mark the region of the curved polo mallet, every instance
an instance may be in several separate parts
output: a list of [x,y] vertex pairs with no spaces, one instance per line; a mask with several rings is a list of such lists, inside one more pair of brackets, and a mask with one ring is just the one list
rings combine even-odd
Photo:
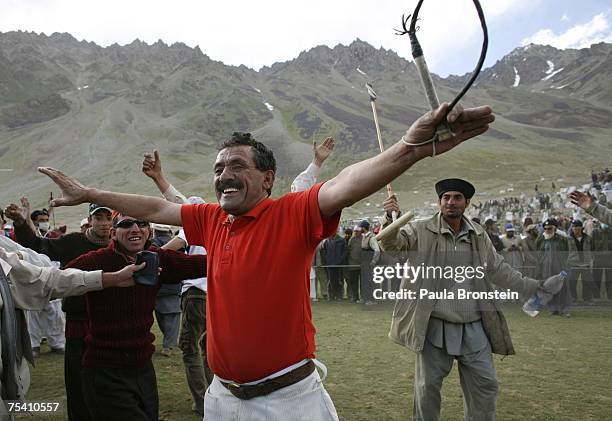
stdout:
[[[425,93],[431,109],[435,109],[439,107],[439,102],[432,79],[425,60],[422,49],[416,35],[416,31],[419,29],[416,25],[419,12],[424,0],[419,0],[414,12],[406,18],[402,15],[402,30],[396,30],[397,35],[403,35],[408,34],[410,38],[412,53]],[[449,113],[470,88],[480,72],[485,60],[488,44],[488,35],[486,23],[482,9],[478,0],[473,0],[476,9],[480,20],[483,31],[483,42],[480,57],[477,65],[467,83],[451,103],[448,108],[441,124],[439,125],[433,138],[427,141],[413,146],[419,146],[428,143],[433,143],[433,152],[435,156],[435,142],[450,139],[453,135],[447,120],[448,113]],[[411,19],[409,29],[407,24],[409,19]]]
[[[376,94],[371,83],[366,83],[366,86],[370,100],[372,108],[373,115],[377,136],[380,151],[384,153],[384,144],[383,146],[380,130],[375,102],[377,98]],[[389,182],[386,186],[388,194],[388,197],[391,197],[394,193]],[[397,216],[395,210],[393,213],[392,219],[395,220]]]

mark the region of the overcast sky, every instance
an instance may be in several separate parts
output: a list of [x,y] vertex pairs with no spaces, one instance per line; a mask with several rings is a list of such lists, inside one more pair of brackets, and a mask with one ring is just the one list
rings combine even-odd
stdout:
[[[365,0],[254,1],[134,0],[79,1],[75,0],[0,0],[0,31],[25,30],[40,33],[67,32],[80,40],[84,39],[105,46],[115,43],[126,44],[137,38],[150,44],[160,39],[167,43],[182,42],[192,47],[197,45],[211,58],[232,65],[243,64],[254,69],[295,58],[300,52],[322,44],[333,46],[339,43],[347,45],[358,38],[375,46],[393,50],[407,59],[410,55],[409,39],[394,35],[393,28],[399,27],[401,15],[411,13],[417,1]],[[600,41],[612,42],[612,2],[605,0],[481,0],[489,28],[489,53],[485,65],[489,66],[513,49],[529,42],[548,44],[560,48],[581,48]],[[480,26],[473,4],[468,0],[427,0],[422,7],[419,37],[430,68],[439,75],[462,74],[472,70],[478,57],[482,40]]]

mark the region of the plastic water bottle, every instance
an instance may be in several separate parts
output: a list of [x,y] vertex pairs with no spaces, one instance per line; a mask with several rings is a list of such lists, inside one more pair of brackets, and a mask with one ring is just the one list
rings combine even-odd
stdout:
[[536,317],[542,309],[552,298],[556,294],[561,290],[563,283],[568,276],[567,272],[563,271],[560,274],[552,276],[545,281],[542,288],[538,289],[538,291],[530,297],[528,301],[524,304],[522,308],[525,313],[532,317]]

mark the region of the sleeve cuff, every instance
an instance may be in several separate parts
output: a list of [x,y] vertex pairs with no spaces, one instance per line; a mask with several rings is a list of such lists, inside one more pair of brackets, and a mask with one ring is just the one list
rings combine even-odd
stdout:
[[591,204],[586,211],[587,213],[592,214],[592,213],[596,208],[598,204],[597,202],[593,200]]
[[183,204],[188,202],[186,197],[171,184],[170,184],[167,190],[164,192],[162,194],[166,200],[167,200],[174,203]]
[[96,271],[85,271],[83,277],[84,283],[85,288],[86,286],[87,291],[95,291],[103,289],[102,278],[102,270],[98,270]]

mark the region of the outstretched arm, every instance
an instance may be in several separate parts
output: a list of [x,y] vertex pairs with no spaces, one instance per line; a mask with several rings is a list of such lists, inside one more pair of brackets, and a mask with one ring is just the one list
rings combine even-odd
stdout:
[[66,206],[72,206],[88,202],[107,206],[120,212],[133,217],[151,222],[173,225],[181,225],[181,205],[169,202],[163,199],[154,197],[105,191],[85,186],[76,180],[55,169],[48,167],[40,167],[39,171],[48,176],[59,186],[62,191],[63,196],[52,201],[53,207]]
[[6,253],[4,249],[0,247],[0,264],[7,275],[11,280],[10,288],[18,308],[30,310],[42,310],[48,301],[59,298],[84,294],[88,292],[113,287],[127,287],[134,286],[133,273],[143,268],[145,264],[137,265],[129,265],[116,272],[86,271],[75,269],[69,269],[61,270],[55,266],[38,267],[20,259],[18,253]]
[[[320,189],[318,199],[321,212],[323,216],[330,216],[360,200],[376,192],[420,160],[434,153],[432,142],[419,146],[412,146],[424,142],[433,137],[437,126],[442,120],[449,104],[443,103],[438,109],[428,112],[416,121],[398,143],[376,156],[352,165],[344,169],[333,179],[323,185]],[[448,119],[452,124],[455,134],[451,139],[435,143],[435,154],[441,154],[453,148],[466,140],[484,133],[488,128],[489,123],[493,122],[495,118],[490,107],[483,106],[476,108],[463,110],[459,107],[450,113]]]
[[612,224],[612,211],[604,206],[601,205],[594,201],[592,197],[588,194],[577,191],[573,191],[569,196],[573,204],[580,206],[583,209],[588,213],[601,221],[607,224]]

